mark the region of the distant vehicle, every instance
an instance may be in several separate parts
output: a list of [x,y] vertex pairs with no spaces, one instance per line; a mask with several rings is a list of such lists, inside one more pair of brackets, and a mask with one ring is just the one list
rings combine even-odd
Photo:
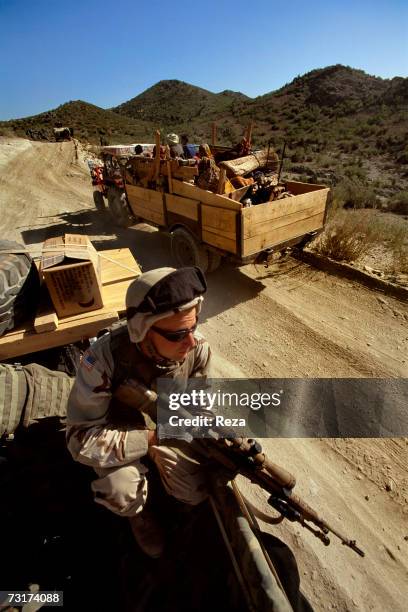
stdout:
[[54,127],[53,132],[56,142],[65,141],[69,141],[73,138],[74,132],[73,128],[71,127]]

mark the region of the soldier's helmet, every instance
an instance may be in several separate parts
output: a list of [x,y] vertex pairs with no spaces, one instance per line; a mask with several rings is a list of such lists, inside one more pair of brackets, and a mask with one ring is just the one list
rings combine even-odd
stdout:
[[207,285],[203,272],[197,267],[185,267],[177,269],[168,267],[151,270],[142,274],[129,285],[126,296],[126,312],[129,334],[131,341],[137,343],[142,341],[150,327],[159,320],[170,316],[175,313],[196,307],[198,315],[200,311],[203,295],[207,289]]

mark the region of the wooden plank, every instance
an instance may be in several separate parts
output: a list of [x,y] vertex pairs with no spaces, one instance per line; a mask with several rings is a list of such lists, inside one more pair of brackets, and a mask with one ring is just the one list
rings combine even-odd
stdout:
[[219,234],[236,241],[236,224],[237,212],[229,210],[202,205],[201,209],[203,230],[209,231],[215,234]]
[[[43,283],[40,289],[39,303],[33,323],[34,328],[37,333],[41,333],[57,329],[59,322],[58,317],[52,302],[49,292],[45,283]],[[36,261],[37,268],[40,268],[40,260]]]
[[278,217],[276,216],[267,221],[265,220],[258,223],[254,223],[253,220],[249,220],[243,215],[244,222],[243,225],[243,234],[244,238],[247,238],[266,233],[278,228],[307,218],[323,212],[320,204],[315,204],[313,206],[282,215]]
[[225,168],[221,168],[220,173],[217,191],[218,194],[223,194],[225,193],[226,175],[226,170]]
[[126,186],[127,193],[133,197],[141,199],[152,204],[155,210],[160,210],[160,206],[164,205],[163,204],[163,193],[152,189],[146,189],[138,186],[130,185]]
[[302,193],[307,193],[323,189],[328,189],[326,185],[315,184],[298,182],[299,181],[288,181],[284,184],[286,184],[287,189],[295,195],[304,194]]
[[160,165],[160,132],[161,131],[157,130],[155,136],[155,144],[156,148],[155,155],[155,179],[157,182],[157,180],[159,176],[161,163]]
[[254,125],[252,121],[248,126],[246,134],[246,138],[249,144],[249,147],[251,144],[253,127]]
[[158,212],[149,208],[150,203],[140,200],[140,199],[136,202],[129,199],[130,207],[135,216],[140,217],[145,220],[150,221],[160,226],[165,226],[165,217],[164,212]]
[[251,223],[263,223],[282,216],[287,215],[300,210],[304,210],[316,206],[320,206],[320,210],[324,210],[326,205],[328,189],[324,189],[316,192],[307,193],[279,200],[245,208],[242,211],[243,216]]
[[237,247],[236,240],[231,239],[209,231],[203,229],[202,234],[202,238],[203,242],[221,249],[232,253],[236,253]]
[[172,193],[173,191],[172,184],[172,180],[171,165],[169,160],[167,160],[166,163],[166,167],[168,180],[169,192]]
[[97,334],[100,330],[118,320],[118,316],[117,312],[104,312],[102,317],[98,311],[92,311],[99,313],[74,323],[60,323],[59,327],[54,331],[37,333],[33,330],[20,330],[11,332],[1,337],[0,348],[0,359],[6,359],[75,342],[82,338],[91,337]]
[[242,255],[243,257],[257,253],[265,249],[272,247],[290,239],[300,237],[307,233],[321,228],[323,224],[324,212],[318,214],[298,222],[292,223],[268,232],[249,238],[243,240],[243,250]]
[[104,251],[99,251],[101,262],[101,279],[103,288],[114,283],[121,282],[130,278],[133,279],[141,274],[141,269],[128,248],[120,248],[118,249],[112,249]]
[[165,199],[166,205],[168,212],[172,212],[186,217],[193,220],[198,221],[198,210],[199,202],[190,198],[186,198],[169,194],[165,194]]
[[131,209],[134,214],[159,225],[165,225],[164,196],[163,192],[158,192],[154,190],[146,189],[136,186],[127,185],[126,187],[129,204]]
[[53,307],[50,303],[47,309],[41,309],[34,319],[34,328],[37,333],[42,333],[48,331],[54,331],[58,326],[59,322],[58,317]]
[[[182,181],[185,180],[185,181],[192,180],[196,176],[198,176],[198,170],[197,166],[179,166],[176,162],[176,164],[172,163],[170,167],[172,177],[179,179]],[[167,164],[164,166],[162,166],[161,174],[164,176],[168,176],[168,169]]]
[[173,190],[175,194],[197,200],[209,206],[215,206],[220,208],[224,208],[232,210],[242,210],[242,204],[231,199],[226,196],[218,195],[208,191],[199,188],[194,185],[174,179],[173,182]]

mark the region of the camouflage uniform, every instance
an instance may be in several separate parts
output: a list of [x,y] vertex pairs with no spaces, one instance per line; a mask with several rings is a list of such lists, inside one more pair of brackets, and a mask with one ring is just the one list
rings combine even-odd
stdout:
[[62,372],[52,371],[38,364],[30,364],[25,366],[4,364],[0,364],[0,436],[13,434],[19,425],[27,427],[43,418],[52,417],[64,418],[68,399],[73,382],[73,378]]
[[141,460],[146,454],[155,462],[166,491],[181,501],[195,505],[207,497],[202,469],[197,461],[188,459],[166,446],[148,446],[148,433],[145,422],[136,407],[130,411],[128,406],[123,406],[114,396],[115,389],[128,378],[136,379],[150,389],[156,390],[156,379],[160,377],[181,378],[207,376],[210,362],[210,351],[208,343],[196,332],[196,344],[188,354],[184,361],[159,365],[142,353],[137,345],[130,341],[127,326],[122,324],[95,342],[83,357],[68,403],[67,420],[67,445],[74,459],[94,468],[99,477],[92,484],[96,502],[123,516],[133,516],[142,510],[147,495],[146,466]]

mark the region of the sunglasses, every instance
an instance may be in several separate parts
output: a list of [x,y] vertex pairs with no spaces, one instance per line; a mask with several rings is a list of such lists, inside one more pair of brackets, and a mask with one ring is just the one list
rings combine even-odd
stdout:
[[163,337],[167,340],[171,342],[179,342],[185,339],[189,334],[193,333],[197,328],[198,323],[196,322],[192,328],[173,331],[164,330],[155,326],[153,326],[150,328]]

